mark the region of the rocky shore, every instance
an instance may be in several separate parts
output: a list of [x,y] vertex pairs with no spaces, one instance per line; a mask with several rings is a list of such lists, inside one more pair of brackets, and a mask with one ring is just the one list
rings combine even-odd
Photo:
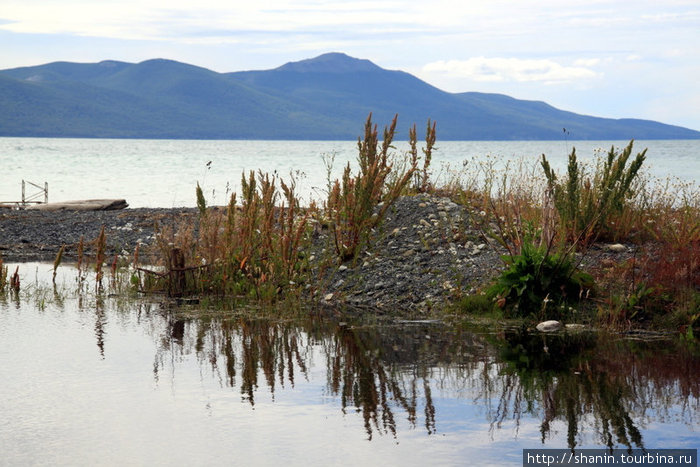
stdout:
[[[371,236],[371,244],[356,260],[327,267],[322,260],[332,255],[327,230],[317,229],[311,260],[316,292],[315,300],[326,305],[425,313],[460,295],[473,293],[494,277],[503,267],[499,252],[489,246],[471,220],[478,215],[446,198],[430,195],[401,197],[387,212],[385,219]],[[52,262],[62,245],[66,245],[64,256],[67,260],[76,260],[78,244],[82,235],[86,242],[94,241],[105,226],[108,257],[132,255],[137,245],[142,245],[142,251],[154,243],[156,223],[161,226],[178,222],[195,222],[198,214],[196,208],[152,209],[138,209],[115,211],[57,211],[53,212],[5,210],[0,211],[0,255],[5,262],[47,261]],[[623,246],[623,251],[613,251],[605,245],[593,247],[587,256],[586,264],[597,264],[603,261],[620,261],[632,254],[632,246]]]
[[149,245],[153,244],[156,224],[165,225],[189,218],[195,219],[197,210],[192,208],[158,209],[139,208],[109,211],[77,211],[71,210],[51,211],[29,210],[0,210],[0,255],[5,262],[53,261],[62,245],[65,245],[64,259],[77,260],[77,248],[82,235],[86,246],[98,237],[104,225],[108,256],[132,254],[138,244]]

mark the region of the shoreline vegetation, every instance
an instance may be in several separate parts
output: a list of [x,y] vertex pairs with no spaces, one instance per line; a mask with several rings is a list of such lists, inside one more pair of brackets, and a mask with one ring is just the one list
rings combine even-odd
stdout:
[[[565,174],[553,171],[545,155],[536,163],[509,161],[502,170],[489,158],[465,161],[461,170],[442,175],[438,184],[429,163],[436,148],[436,124],[428,120],[421,148],[415,125],[409,130],[409,152],[399,154],[392,148],[397,118],[384,129],[381,139],[370,113],[359,141],[356,169],[347,164],[340,179],[331,180],[332,155],[325,158],[328,177],[326,198],[302,207],[295,191],[295,179],[262,172],[243,174],[240,193],[233,193],[227,206],[209,206],[199,183],[195,188],[197,208],[168,214],[166,210],[148,210],[138,222],[152,224],[153,238],[129,250],[109,251],[108,240],[114,229],[101,228],[98,236],[83,237],[55,251],[54,271],[66,257],[76,259],[80,278],[88,274],[88,261],[99,285],[106,270],[126,269],[131,289],[179,298],[206,297],[228,306],[249,303],[261,304],[310,303],[347,311],[357,309],[370,313],[396,313],[419,317],[452,315],[524,320],[529,323],[552,320],[617,329],[646,328],[669,329],[693,340],[699,334],[700,321],[700,195],[695,186],[681,183],[653,183],[643,170],[646,150],[635,153],[632,140],[625,148],[612,148],[591,165],[580,164],[573,148]],[[0,294],[17,293],[21,286],[19,276],[0,261]]]

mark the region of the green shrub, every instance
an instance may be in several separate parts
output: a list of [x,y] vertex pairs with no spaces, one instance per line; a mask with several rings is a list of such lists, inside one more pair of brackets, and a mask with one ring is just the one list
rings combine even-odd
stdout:
[[575,241],[579,238],[586,245],[599,236],[615,236],[611,221],[620,216],[627,205],[628,201],[634,194],[633,183],[645,159],[646,149],[637,155],[628,167],[627,163],[632,153],[633,141],[632,140],[619,154],[613,146],[607,154],[607,158],[598,163],[593,177],[586,177],[585,171],[577,161],[575,147],[569,157],[566,180],[560,182],[543,154],[541,164],[547,179],[548,192],[553,201],[569,240]]
[[496,301],[497,305],[505,310],[508,317],[526,317],[534,314],[539,318],[558,318],[559,306],[571,304],[579,300],[593,285],[591,276],[579,270],[574,263],[572,254],[565,252],[553,253],[549,247],[542,245],[538,246],[529,238],[523,242],[520,254],[502,256],[507,268],[487,291],[487,295]]

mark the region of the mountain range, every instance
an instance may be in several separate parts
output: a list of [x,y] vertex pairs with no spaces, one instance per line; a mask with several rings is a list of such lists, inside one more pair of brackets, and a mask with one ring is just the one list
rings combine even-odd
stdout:
[[439,140],[535,140],[560,139],[564,128],[570,139],[622,140],[637,139],[700,139],[699,131],[647,120],[598,118],[557,109],[543,102],[520,100],[504,95],[473,92],[451,93],[443,91],[405,72],[383,69],[370,61],[354,58],[341,53],[329,53],[311,59],[288,63],[272,70],[222,73],[170,60],[154,59],[135,64],[117,61],[90,63],[56,62],[37,66],[0,70],[0,136],[213,139],[277,139],[344,140],[357,138],[369,113],[373,112],[373,120],[381,125],[388,124],[395,114],[399,115],[399,129],[406,132],[414,122],[421,130],[429,118],[437,122]]

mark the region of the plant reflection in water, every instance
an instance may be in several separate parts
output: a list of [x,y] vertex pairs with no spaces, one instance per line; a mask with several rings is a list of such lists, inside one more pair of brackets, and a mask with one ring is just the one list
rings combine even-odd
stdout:
[[517,431],[524,414],[540,420],[541,443],[546,444],[556,422],[566,424],[568,446],[572,449],[583,446],[644,448],[643,429],[648,424],[679,415],[688,426],[696,425],[700,406],[700,360],[688,346],[669,342],[636,342],[593,333],[561,335],[534,335],[522,330],[505,331],[497,334],[474,333],[440,324],[414,323],[387,325],[349,325],[318,319],[292,323],[244,318],[230,319],[173,319],[163,336],[154,367],[156,380],[170,354],[196,354],[201,365],[209,365],[227,386],[238,389],[245,401],[255,406],[256,391],[266,386],[273,398],[276,390],[287,385],[293,388],[298,377],[309,379],[317,351],[324,357],[328,392],[338,399],[343,413],[351,409],[361,414],[369,440],[376,434],[397,436],[397,413],[402,413],[411,427],[423,426],[428,434],[438,433],[441,418],[455,415],[440,413],[434,401],[434,392],[468,398],[483,411],[493,431],[512,419]]

